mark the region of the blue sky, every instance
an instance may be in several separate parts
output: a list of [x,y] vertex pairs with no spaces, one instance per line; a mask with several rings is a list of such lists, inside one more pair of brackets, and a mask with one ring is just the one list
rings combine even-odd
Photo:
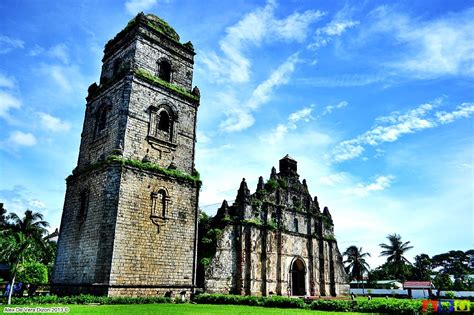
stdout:
[[341,251],[354,244],[371,253],[370,263],[374,267],[383,261],[378,245],[390,233],[399,233],[414,246],[407,257],[422,253],[431,255],[454,249],[466,250],[473,247],[474,169],[474,4],[468,1],[181,1],[174,0],[79,1],[0,1],[0,199],[10,211],[21,212],[28,208],[43,212],[53,228],[59,225],[65,189],[65,178],[76,165],[87,87],[99,78],[103,46],[138,12],[154,13],[168,21],[179,33],[183,42],[191,40],[196,50],[194,82],[202,91],[198,119],[197,167],[204,181],[200,203],[205,211],[213,212],[222,199],[234,200],[242,176],[246,178],[253,192],[259,175],[268,178],[272,167],[287,153],[297,159],[301,178],[306,178],[312,195],[317,195],[322,206],[329,206],[335,222],[335,231]]

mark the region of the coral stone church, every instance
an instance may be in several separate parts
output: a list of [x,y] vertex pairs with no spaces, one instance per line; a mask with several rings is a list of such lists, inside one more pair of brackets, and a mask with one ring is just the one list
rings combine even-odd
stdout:
[[[200,102],[200,90],[192,85],[194,57],[195,53],[191,42],[181,43],[179,35],[164,21],[153,15],[140,13],[105,46],[100,83],[89,86],[77,166],[67,180],[67,187],[58,243],[58,250],[52,281],[52,291],[59,295],[85,293],[114,296],[158,295],[169,291],[190,293],[197,289],[199,194],[201,182],[194,167],[197,113]],[[235,203],[229,207],[225,201],[213,221],[225,231],[215,247],[215,254],[205,272],[203,289],[210,292],[262,295],[274,294],[289,295],[337,295],[347,291],[347,283],[336,241],[333,234],[333,223],[327,207],[321,212],[316,197],[311,199],[306,182],[300,182],[295,160],[288,156],[280,160],[279,173],[274,168],[266,185],[261,177],[255,194],[251,195],[244,180],[241,184]]]

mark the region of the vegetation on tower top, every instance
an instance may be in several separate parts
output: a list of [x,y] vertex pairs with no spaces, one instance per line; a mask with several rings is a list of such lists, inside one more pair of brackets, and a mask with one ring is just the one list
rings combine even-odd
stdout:
[[146,14],[145,16],[147,20],[147,25],[161,33],[162,33],[173,39],[178,42],[180,41],[180,38],[178,34],[167,22],[155,15],[151,14]]
[[165,21],[157,16],[153,14],[145,14],[142,12],[136,16],[128,22],[127,26],[121,31],[112,39],[107,42],[105,46],[105,50],[110,49],[115,42],[124,37],[127,32],[138,23],[141,23],[146,25],[150,28],[167,37],[176,43],[194,52],[194,48],[191,42],[189,41],[184,44],[180,43],[180,37],[176,31]]

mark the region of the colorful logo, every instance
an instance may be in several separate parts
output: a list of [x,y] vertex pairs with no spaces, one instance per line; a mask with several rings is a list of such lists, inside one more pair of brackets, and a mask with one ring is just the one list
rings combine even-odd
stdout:
[[468,300],[422,300],[422,312],[427,312],[431,304],[432,311],[441,313],[444,312],[470,312],[470,301]]

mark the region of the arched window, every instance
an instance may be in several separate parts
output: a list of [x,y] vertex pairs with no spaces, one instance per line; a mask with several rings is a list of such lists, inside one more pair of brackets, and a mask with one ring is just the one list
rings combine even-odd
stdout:
[[296,217],[294,220],[294,226],[295,232],[299,232],[298,225],[298,220]]
[[158,191],[158,197],[159,199],[162,217],[166,217],[166,191],[162,189]]
[[164,103],[157,106],[151,106],[149,109],[150,117],[148,133],[148,141],[159,143],[163,145],[175,145],[176,139],[175,135],[176,131],[177,121],[176,109],[174,109],[173,105],[169,103]]
[[87,190],[83,190],[80,194],[79,199],[80,197],[78,216],[80,218],[82,218],[86,216],[89,204],[89,194]]
[[107,116],[108,112],[106,108],[103,108],[101,112],[100,113],[97,123],[97,133],[99,133],[103,130],[105,129],[107,122]]
[[152,203],[152,207],[151,216],[153,217],[157,217],[166,218],[167,210],[167,203],[169,198],[165,189],[161,189],[157,192],[152,192],[151,195]]
[[162,110],[159,115],[158,120],[158,130],[169,132],[170,130],[170,118],[166,110]]
[[105,129],[106,129],[110,119],[109,114],[110,116],[111,106],[108,100],[104,100],[97,108],[94,112],[95,123],[94,130],[94,138],[102,134]]
[[163,80],[167,82],[170,82],[171,80],[171,66],[169,62],[165,60],[163,60],[159,62],[158,67],[158,77]]

